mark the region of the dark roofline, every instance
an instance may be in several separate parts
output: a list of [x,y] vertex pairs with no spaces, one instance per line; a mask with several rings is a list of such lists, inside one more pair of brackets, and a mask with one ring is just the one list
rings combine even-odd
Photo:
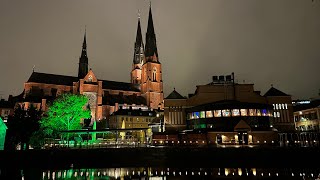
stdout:
[[264,95],[264,97],[273,96],[292,96],[290,95],[289,95],[273,87],[271,87]]

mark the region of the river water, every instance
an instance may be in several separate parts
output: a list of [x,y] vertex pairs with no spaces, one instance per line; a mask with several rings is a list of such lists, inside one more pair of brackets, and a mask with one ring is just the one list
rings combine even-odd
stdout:
[[66,180],[64,179],[73,180],[102,180],[107,179],[114,180],[134,179],[138,180],[143,179],[157,180],[168,179],[180,180],[181,179],[303,179],[317,179],[320,174],[320,168],[180,168],[136,167],[126,167],[104,168],[73,168],[71,163],[70,168],[58,169],[49,169],[33,168],[21,170],[22,169],[2,169],[0,175],[1,179],[8,180],[14,179],[29,180]]

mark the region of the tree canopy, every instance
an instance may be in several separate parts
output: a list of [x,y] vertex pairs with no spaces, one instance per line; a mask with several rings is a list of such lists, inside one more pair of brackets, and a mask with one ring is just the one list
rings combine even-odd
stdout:
[[81,123],[81,119],[86,119],[91,117],[91,113],[89,109],[85,107],[88,101],[87,96],[68,93],[66,93],[57,97],[49,107],[46,115],[42,118],[41,123],[41,127],[47,135],[54,135],[60,131],[73,130],[81,129],[82,127]]
[[39,120],[40,122],[42,112],[41,111],[37,109],[32,105],[27,109],[25,109],[19,105],[15,108],[14,115],[9,117],[8,121],[7,125],[8,125],[6,145],[7,149],[15,149],[18,144],[22,145],[21,146],[21,150],[27,149],[29,148],[30,140],[32,137],[33,133],[39,130],[40,125],[39,124]]

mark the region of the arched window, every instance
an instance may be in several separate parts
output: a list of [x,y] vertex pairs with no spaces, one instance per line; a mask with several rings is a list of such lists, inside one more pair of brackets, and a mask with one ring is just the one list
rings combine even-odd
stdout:
[[152,81],[156,81],[156,75],[157,69],[155,68],[153,68],[152,77]]
[[90,76],[89,74],[88,81],[88,82],[92,82],[92,78],[93,79],[91,74]]

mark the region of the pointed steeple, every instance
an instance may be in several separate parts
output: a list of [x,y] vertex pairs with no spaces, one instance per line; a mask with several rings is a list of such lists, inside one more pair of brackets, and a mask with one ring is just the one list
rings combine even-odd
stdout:
[[82,49],[81,57],[84,57],[82,56],[87,57],[87,50],[86,37],[86,29],[85,31],[84,38],[83,42]]
[[84,78],[88,72],[88,62],[87,51],[86,36],[86,32],[85,30],[84,38],[83,42],[81,55],[79,59],[78,77],[80,79]]
[[136,38],[134,50],[134,55],[133,62],[134,64],[138,64],[142,63],[143,59],[144,51],[144,47],[143,43],[141,30],[140,17],[140,10],[138,13],[138,22]]
[[[157,50],[156,39],[153,22],[151,6],[151,1],[150,4],[149,10],[148,25],[147,30],[146,37],[145,54],[147,61],[154,60],[158,62],[158,54]],[[156,58],[156,59],[153,58],[154,54]]]

